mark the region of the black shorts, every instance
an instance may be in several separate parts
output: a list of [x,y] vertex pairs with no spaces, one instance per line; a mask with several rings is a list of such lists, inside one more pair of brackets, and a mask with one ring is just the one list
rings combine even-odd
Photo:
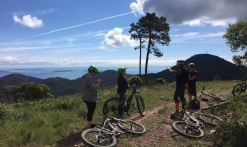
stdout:
[[196,88],[197,87],[190,87],[192,88],[188,88],[188,95],[196,96],[197,95]]

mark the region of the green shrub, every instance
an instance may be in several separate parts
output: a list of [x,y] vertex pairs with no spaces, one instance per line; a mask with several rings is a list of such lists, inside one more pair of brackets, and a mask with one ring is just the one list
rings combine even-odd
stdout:
[[216,130],[217,134],[214,137],[214,144],[218,146],[231,147],[233,146],[240,147],[246,146],[247,140],[246,141],[247,135],[247,121],[246,119],[240,120],[232,119],[230,120],[225,120],[221,123],[219,125]]
[[132,76],[130,79],[129,84],[132,85],[136,84],[137,85],[141,85],[142,83],[142,79],[138,76]]
[[162,78],[157,78],[159,79],[155,79],[153,83],[154,85],[158,84],[163,85],[167,84],[166,80]]
[[216,81],[220,81],[221,80],[219,75],[218,74],[216,75],[215,76],[213,80]]
[[19,102],[17,101],[28,100],[37,100],[45,98],[53,98],[53,95],[50,94],[50,88],[43,84],[29,83],[25,83],[20,86],[13,86],[10,92],[14,97],[14,101]]

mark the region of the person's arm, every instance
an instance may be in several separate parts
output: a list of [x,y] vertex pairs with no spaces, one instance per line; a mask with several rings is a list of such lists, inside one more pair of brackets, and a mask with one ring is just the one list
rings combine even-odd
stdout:
[[182,70],[180,69],[176,70],[173,70],[170,68],[167,69],[172,73],[180,75],[181,73],[182,75]]
[[198,75],[193,75],[190,79],[190,80],[194,80]]
[[95,84],[92,77],[90,76],[88,77],[87,78],[88,85],[91,91],[95,91],[97,88],[97,84]]

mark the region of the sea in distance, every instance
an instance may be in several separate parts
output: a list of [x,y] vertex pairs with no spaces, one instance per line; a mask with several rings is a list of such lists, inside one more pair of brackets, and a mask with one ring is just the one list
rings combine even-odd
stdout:
[[[49,67],[45,68],[41,67],[43,68],[1,68],[0,71],[0,78],[1,78],[7,75],[15,73],[23,74],[24,75],[38,78],[43,79],[58,77],[72,80],[75,79],[80,78],[83,74],[87,72],[87,67]],[[153,67],[148,67],[148,73],[156,73],[162,71],[166,69],[166,67],[156,66],[151,66]],[[127,74],[135,75],[139,73],[139,67],[128,67],[126,71],[127,71]],[[99,70],[103,72],[103,71],[108,70],[113,70],[117,71],[117,68],[119,67],[99,67]],[[145,70],[143,66],[142,71],[142,73],[143,75]]]

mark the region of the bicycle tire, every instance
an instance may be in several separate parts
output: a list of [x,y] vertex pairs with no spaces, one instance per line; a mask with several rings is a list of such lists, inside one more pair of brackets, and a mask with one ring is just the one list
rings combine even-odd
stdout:
[[241,94],[242,92],[242,85],[240,84],[238,84],[234,86],[232,92],[233,96],[237,96]]
[[229,101],[227,100],[222,100],[218,103],[216,103],[210,106],[208,106],[200,109],[203,110],[210,109],[211,108],[215,108],[221,106],[222,106],[229,103]]
[[[97,135],[99,135],[100,129],[91,128],[93,129],[87,129],[82,132],[81,135],[82,142],[86,145],[90,147],[115,147],[117,143],[117,140],[115,136],[113,136],[109,142],[110,143],[106,142],[105,137],[107,136],[102,136],[97,138],[99,139],[103,138],[102,139],[104,142],[97,141],[96,143],[96,139],[95,141]],[[92,137],[92,139],[89,138]]]
[[[175,121],[172,123],[172,127],[174,131],[183,136],[190,138],[195,138],[200,139],[204,137],[204,131],[201,129],[199,129],[199,132],[192,132],[196,134],[195,135],[189,134],[187,134],[186,130],[185,133],[183,129],[183,131],[179,129],[181,128],[179,125],[183,125],[182,127],[182,129],[186,127],[187,125],[188,124],[184,121]],[[190,133],[192,133],[191,131]]]
[[115,118],[121,117],[121,114],[118,114],[119,99],[116,97],[112,97],[107,100],[105,102],[103,106],[103,116],[109,118],[110,118],[117,117]]
[[214,127],[218,126],[219,122],[220,122],[223,120],[217,116],[210,114],[203,113],[199,113],[197,116],[198,120],[200,120],[204,123],[210,125]]
[[139,96],[135,96],[136,98],[137,107],[139,112],[141,116],[145,116],[145,105],[144,101],[142,97],[138,95]]
[[117,126],[118,124],[118,126],[122,131],[127,132],[131,134],[134,134],[141,135],[146,133],[146,127],[145,129],[144,125],[141,124],[132,120],[126,119],[121,119],[123,120],[119,120]]

